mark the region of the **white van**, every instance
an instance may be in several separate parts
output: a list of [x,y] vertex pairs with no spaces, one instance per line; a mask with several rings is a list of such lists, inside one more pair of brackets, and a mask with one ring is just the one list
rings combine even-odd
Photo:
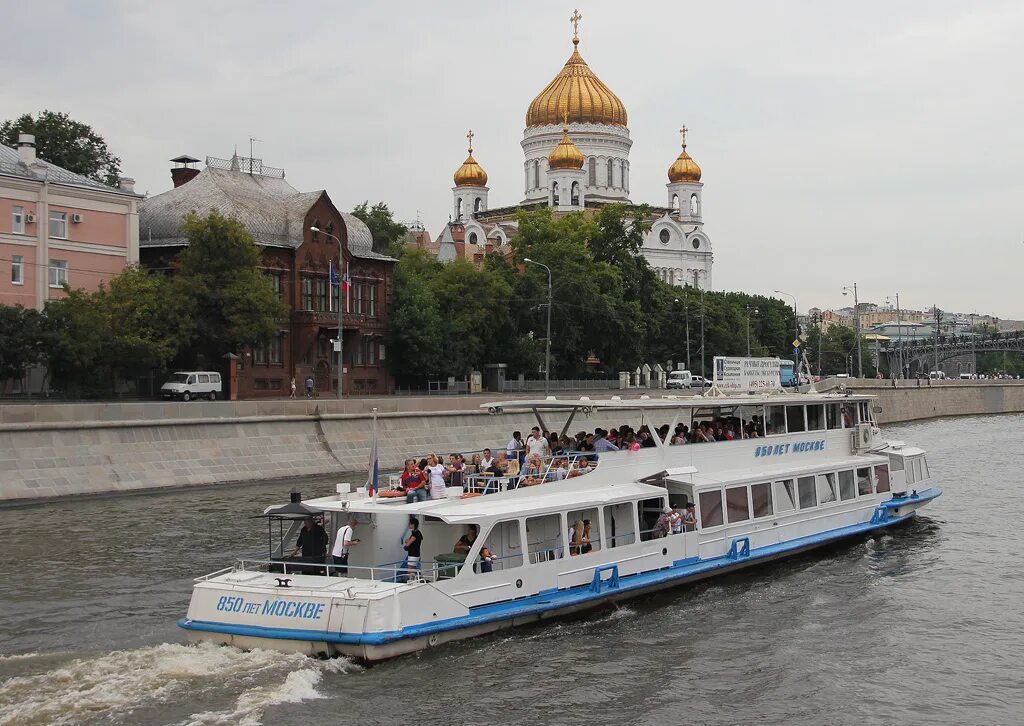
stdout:
[[946,375],[944,371],[930,371],[928,378],[934,380],[946,380]]
[[217,399],[222,390],[221,374],[217,372],[201,371],[193,372],[175,372],[171,377],[160,389],[162,397],[166,399],[177,398],[187,402],[195,398],[207,398],[212,401]]
[[698,375],[693,375],[689,370],[677,370],[669,372],[666,384],[666,389],[679,389],[702,388],[712,385],[702,377]]

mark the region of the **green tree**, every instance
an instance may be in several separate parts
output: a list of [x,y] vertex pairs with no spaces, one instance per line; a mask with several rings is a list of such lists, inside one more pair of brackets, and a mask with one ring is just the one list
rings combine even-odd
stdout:
[[370,230],[373,241],[373,250],[379,253],[398,257],[401,253],[408,230],[406,226],[394,221],[392,213],[386,203],[380,202],[370,207],[367,200],[353,208],[352,214],[365,223]]
[[207,365],[214,365],[224,353],[238,352],[241,347],[264,344],[277,334],[281,324],[287,319],[288,309],[278,297],[267,277],[258,268],[261,250],[239,221],[212,211],[205,217],[192,213],[186,217],[182,228],[189,242],[178,256],[170,297],[192,321],[196,328],[187,353],[204,356]]
[[44,315],[38,311],[18,305],[14,306],[0,305],[0,382],[23,377],[28,368],[42,362],[49,347],[49,333]]
[[34,117],[30,114],[24,114],[17,118],[0,124],[0,143],[14,147],[20,133],[35,134],[37,153],[39,157],[51,163],[99,182],[114,186],[118,186],[120,173],[120,159],[113,155],[108,148],[105,140],[88,125],[71,119],[67,113],[44,110]]
[[439,375],[443,367],[444,353],[444,337],[442,317],[430,284],[440,265],[421,250],[411,250],[396,267],[393,280],[394,294],[388,328],[388,367],[401,385],[417,385],[431,375]]
[[113,391],[113,378],[107,348],[111,335],[111,325],[108,313],[97,301],[97,294],[78,289],[68,289],[65,298],[47,301],[45,311],[52,338],[52,346],[48,356],[49,375],[55,389],[69,395],[99,396]]

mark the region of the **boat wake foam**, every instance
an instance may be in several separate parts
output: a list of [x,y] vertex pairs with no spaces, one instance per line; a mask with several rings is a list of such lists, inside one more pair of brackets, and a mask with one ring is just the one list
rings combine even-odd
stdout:
[[276,703],[294,702],[319,697],[316,687],[324,673],[346,673],[358,668],[349,661],[315,661],[303,655],[260,650],[246,652],[210,644],[197,645],[162,644],[133,650],[116,651],[91,658],[78,659],[39,674],[13,677],[0,684],[0,726],[11,724],[69,724],[86,718],[97,719],[184,698],[201,699],[205,692],[213,699],[220,692],[247,685],[259,674],[274,678],[276,685],[245,689],[230,711],[194,714],[186,722],[192,724],[235,723],[258,724],[265,708]]

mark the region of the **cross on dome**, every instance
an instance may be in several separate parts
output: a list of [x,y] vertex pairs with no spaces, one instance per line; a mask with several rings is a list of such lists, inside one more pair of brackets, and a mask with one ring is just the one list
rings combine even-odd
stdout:
[[686,138],[688,129],[684,124],[680,130],[681,135],[682,139],[682,147],[685,151],[686,147]]
[[468,139],[468,149],[469,153],[472,153],[472,142],[474,135],[473,131],[470,129],[465,137]]
[[574,30],[573,43],[578,46],[579,40],[578,29],[578,25],[583,16],[579,13],[578,9],[575,9],[573,14],[570,18],[570,21],[573,25]]

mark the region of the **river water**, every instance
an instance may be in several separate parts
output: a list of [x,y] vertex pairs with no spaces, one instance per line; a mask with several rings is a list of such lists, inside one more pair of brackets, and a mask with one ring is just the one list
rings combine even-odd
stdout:
[[[1024,724],[1024,580],[1017,555],[1024,548],[1021,455],[1023,415],[947,419],[889,427],[886,436],[923,446],[944,494],[913,522],[885,534],[720,579],[672,590],[617,609],[465,641],[365,669],[341,658],[329,662],[268,652],[185,646],[174,621],[186,612],[192,577],[226,566],[234,553],[258,550],[265,540],[261,522],[247,517],[286,497],[287,485],[256,484],[52,503],[0,511],[0,537],[4,552],[0,583],[0,724],[86,723],[149,724],[471,723],[562,724],[788,723],[793,724]],[[329,482],[307,486],[306,496],[328,492]]]

